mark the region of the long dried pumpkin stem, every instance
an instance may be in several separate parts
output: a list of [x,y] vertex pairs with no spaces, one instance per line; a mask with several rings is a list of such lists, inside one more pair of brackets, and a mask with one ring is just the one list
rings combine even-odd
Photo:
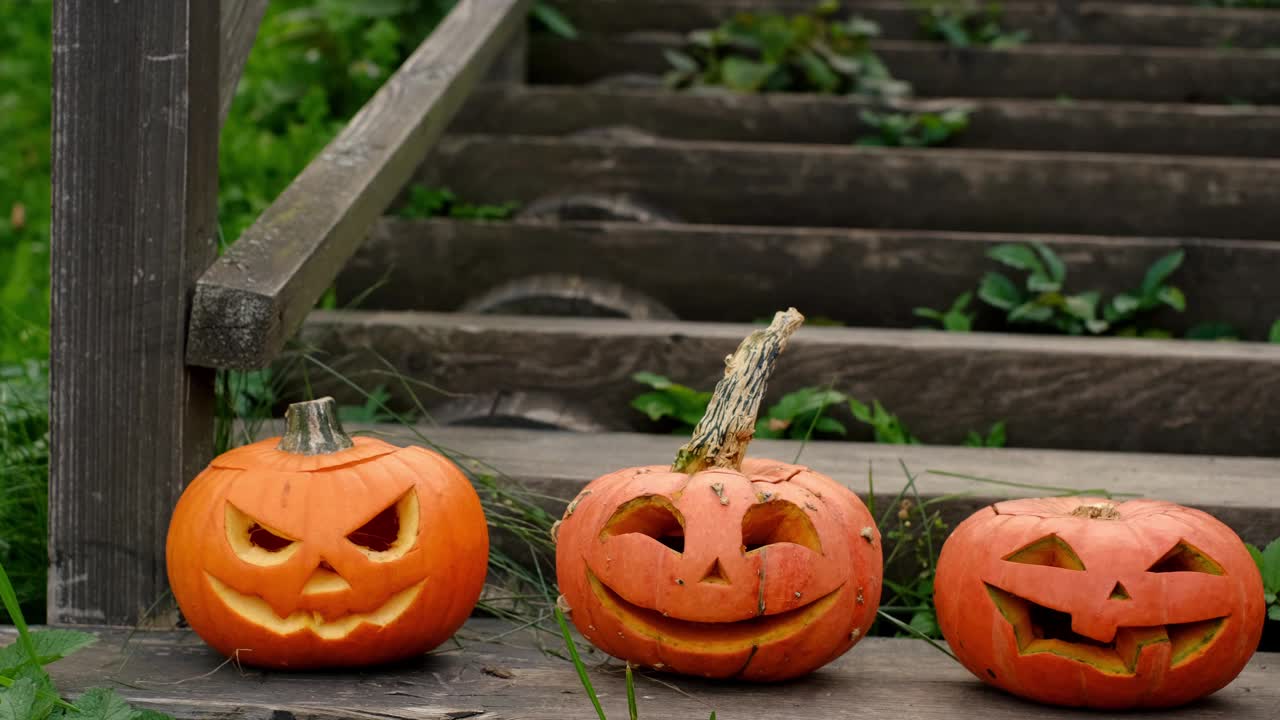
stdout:
[[290,404],[285,414],[286,430],[276,449],[298,455],[312,455],[333,454],[353,447],[353,440],[345,433],[338,416],[336,403],[332,397],[325,397],[321,399]]
[[768,328],[756,331],[744,339],[734,354],[726,358],[725,375],[716,385],[706,413],[695,428],[691,441],[679,450],[672,470],[691,474],[713,467],[740,470],[747,447],[753,436],[759,407],[765,393],[767,381],[772,374],[779,354],[784,350],[790,337],[804,321],[804,317],[793,307],[784,312],[779,310]]

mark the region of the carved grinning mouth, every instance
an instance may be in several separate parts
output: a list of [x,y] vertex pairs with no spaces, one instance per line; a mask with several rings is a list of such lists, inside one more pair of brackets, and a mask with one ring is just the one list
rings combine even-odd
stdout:
[[688,621],[668,617],[659,612],[630,603],[605,585],[588,568],[587,576],[590,586],[601,607],[636,634],[660,640],[667,645],[692,648],[719,654],[737,652],[760,646],[779,638],[790,636],[803,629],[828,612],[835,605],[844,585],[805,606],[773,615],[761,616],[745,620],[721,623]]
[[318,613],[298,610],[282,618],[260,597],[242,594],[206,573],[211,588],[223,603],[250,623],[282,635],[287,635],[308,630],[323,639],[332,640],[344,638],[364,623],[383,627],[398,619],[413,603],[425,585],[425,579],[391,596],[382,606],[366,613],[352,613],[328,620]]
[[1118,627],[1112,641],[1103,643],[1071,631],[1072,618],[1070,614],[1049,608],[985,583],[989,595],[1003,616],[1013,628],[1021,655],[1050,653],[1088,664],[1103,672],[1118,675],[1135,675],[1142,649],[1161,643],[1170,644],[1170,667],[1175,667],[1192,658],[1208,646],[1223,628],[1226,616],[1193,622],[1141,627]]

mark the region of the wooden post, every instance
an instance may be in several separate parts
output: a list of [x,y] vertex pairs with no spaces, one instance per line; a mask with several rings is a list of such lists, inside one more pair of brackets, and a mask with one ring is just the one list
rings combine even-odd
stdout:
[[126,3],[54,1],[52,315],[49,623],[133,625],[150,617],[153,625],[173,623],[164,567],[164,544],[168,520],[182,488],[212,456],[212,371],[185,367],[183,348],[194,280],[215,260],[220,28],[220,4],[201,0],[132,0]]

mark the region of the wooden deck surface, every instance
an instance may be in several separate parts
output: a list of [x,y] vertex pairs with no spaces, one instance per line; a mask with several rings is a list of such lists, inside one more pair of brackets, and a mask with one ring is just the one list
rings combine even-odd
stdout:
[[[101,629],[98,644],[52,666],[52,673],[64,693],[73,696],[92,686],[112,686],[138,707],[164,711],[182,720],[501,720],[590,720],[596,717],[571,664],[540,649],[564,650],[558,636],[516,632],[497,643],[484,641],[511,629],[500,621],[473,618],[458,636],[463,646],[394,666],[361,672],[285,674],[260,672],[227,664],[190,632],[154,633]],[[974,718],[1060,720],[1114,716],[1032,705],[984,686],[955,662],[919,640],[868,638],[840,659],[806,678],[778,685],[711,682],[645,673],[637,677],[637,701],[640,719],[705,720],[713,709],[721,720],[823,720],[847,717],[929,720]],[[1273,720],[1280,705],[1280,654],[1258,654],[1231,685],[1204,701],[1157,716],[1172,719]],[[622,665],[593,653],[584,658],[609,718],[627,717]],[[12,630],[0,628],[0,644],[14,640]]]

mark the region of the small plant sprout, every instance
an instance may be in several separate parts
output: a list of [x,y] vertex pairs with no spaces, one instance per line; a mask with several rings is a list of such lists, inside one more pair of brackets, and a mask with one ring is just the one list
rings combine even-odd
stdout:
[[950,307],[943,311],[936,310],[925,307],[920,307],[913,310],[915,315],[938,323],[941,329],[952,332],[970,332],[977,313],[967,310],[973,299],[973,292],[966,292],[957,297]]
[[1267,611],[1267,616],[1270,621],[1280,623],[1280,538],[1275,538],[1263,550],[1251,544],[1245,544],[1258,567],[1262,575]]
[[415,219],[438,217],[446,217],[454,219],[484,221],[500,221],[509,220],[520,207],[519,203],[509,202],[498,205],[486,204],[473,204],[459,201],[455,193],[446,188],[431,188],[421,185],[414,185],[409,188],[408,198],[398,212],[400,217]]
[[919,23],[922,33],[930,40],[944,42],[953,47],[963,48],[972,47],[1006,48],[1020,46],[1029,39],[1029,32],[1025,30],[1010,31],[1002,28],[1003,8],[996,2],[981,2],[977,0],[923,0],[916,3],[919,8]]

